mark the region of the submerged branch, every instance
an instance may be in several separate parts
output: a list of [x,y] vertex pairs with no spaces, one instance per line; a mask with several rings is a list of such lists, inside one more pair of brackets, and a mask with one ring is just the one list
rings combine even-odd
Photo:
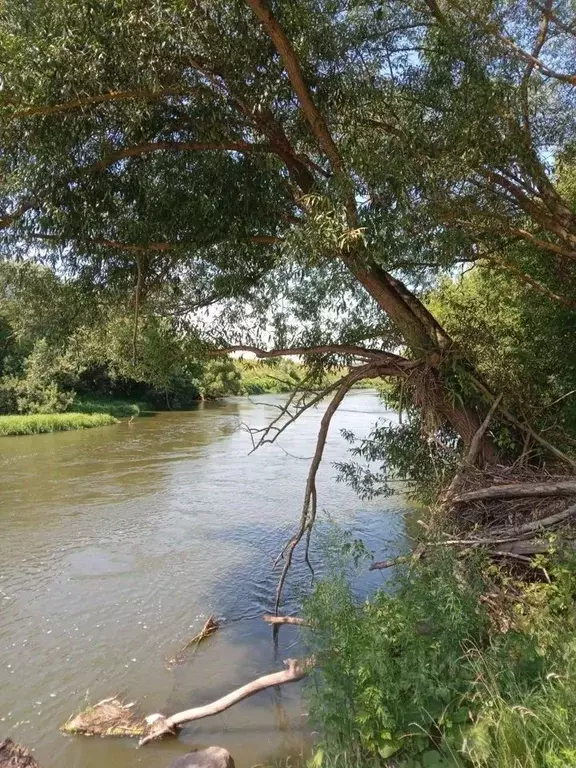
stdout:
[[285,624],[290,625],[304,626],[308,627],[312,625],[305,618],[290,616],[268,615],[263,615],[262,618],[266,623],[274,625],[281,625]]

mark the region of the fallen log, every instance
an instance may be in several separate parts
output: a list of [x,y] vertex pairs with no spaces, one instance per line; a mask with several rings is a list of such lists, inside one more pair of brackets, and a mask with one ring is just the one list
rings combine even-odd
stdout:
[[471,491],[457,495],[452,499],[453,503],[464,503],[472,501],[499,499],[556,496],[565,496],[576,495],[576,480],[535,483],[517,483],[492,486]]
[[312,657],[303,660],[289,659],[284,662],[286,669],[263,676],[235,690],[223,697],[209,704],[183,711],[167,718],[161,714],[154,714],[146,717],[147,728],[146,732],[139,742],[140,747],[152,741],[161,738],[165,735],[175,735],[178,729],[184,724],[218,714],[228,709],[237,703],[265,689],[276,686],[298,681],[306,676],[316,663]]
[[281,624],[304,626],[309,627],[312,625],[305,619],[300,617],[288,616],[262,615],[262,618],[265,622],[274,625],[283,625]]
[[576,513],[576,503],[559,512],[550,516],[524,524],[516,528],[516,533],[524,535],[555,525],[560,522],[562,522],[571,516]]

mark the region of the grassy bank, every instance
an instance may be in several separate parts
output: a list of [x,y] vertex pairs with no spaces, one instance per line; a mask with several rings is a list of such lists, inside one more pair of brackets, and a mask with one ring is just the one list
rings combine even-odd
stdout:
[[573,559],[546,563],[546,577],[525,583],[478,559],[463,561],[443,552],[397,575],[393,589],[379,591],[366,602],[357,602],[342,576],[320,584],[308,602],[307,613],[315,628],[308,640],[320,666],[309,688],[311,718],[320,735],[313,768],[363,768],[376,765],[399,768],[566,768],[576,765],[576,656],[575,629],[576,564]]
[[117,419],[106,413],[62,413],[56,414],[10,415],[0,417],[0,436],[28,435],[89,428],[108,425],[116,423]]

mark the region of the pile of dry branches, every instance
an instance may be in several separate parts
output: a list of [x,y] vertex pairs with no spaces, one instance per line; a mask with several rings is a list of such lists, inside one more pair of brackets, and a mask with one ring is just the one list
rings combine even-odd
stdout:
[[466,463],[451,483],[428,529],[427,539],[414,548],[411,553],[392,559],[372,564],[370,570],[380,570],[425,557],[440,546],[457,548],[462,554],[480,548],[496,559],[523,564],[527,570],[533,567],[533,556],[554,552],[576,552],[576,475],[551,471],[544,469],[497,466],[481,469]]
[[556,474],[544,469],[510,468],[498,466],[480,470],[470,466],[459,475],[456,483],[452,485],[444,501],[441,518],[442,528],[447,533],[445,543],[466,547],[483,546],[496,556],[529,560],[530,556],[549,551],[553,537],[556,548],[574,549],[576,545],[576,477],[572,474]]

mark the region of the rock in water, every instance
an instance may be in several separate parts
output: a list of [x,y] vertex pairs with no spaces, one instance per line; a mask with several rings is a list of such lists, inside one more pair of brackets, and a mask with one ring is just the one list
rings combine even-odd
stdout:
[[30,752],[26,748],[14,743],[10,738],[0,742],[0,768],[40,768],[39,764],[35,760]]
[[213,746],[206,749],[188,753],[176,759],[170,766],[170,768],[235,768],[235,764],[231,754],[226,749],[219,747]]

